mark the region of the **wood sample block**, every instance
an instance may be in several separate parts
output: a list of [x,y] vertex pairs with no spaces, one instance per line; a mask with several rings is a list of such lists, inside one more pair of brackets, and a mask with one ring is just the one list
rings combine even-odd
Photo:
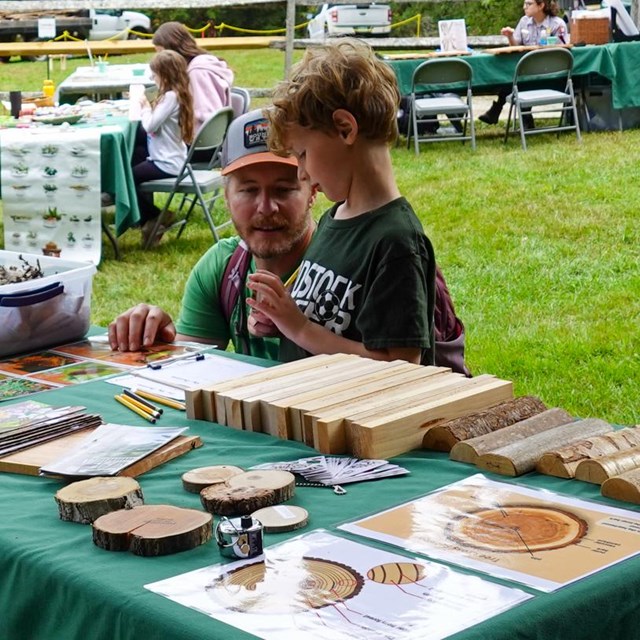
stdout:
[[95,477],[90,479],[74,482],[58,490],[54,497],[62,520],[86,524],[94,522],[99,517],[108,513],[122,509],[129,509],[144,504],[142,491],[137,481],[128,477]]
[[636,447],[631,449],[620,451],[616,453],[592,459],[587,459],[580,461],[575,470],[575,479],[601,485],[605,480],[620,475],[640,467],[640,447]]
[[504,401],[482,411],[458,418],[439,425],[428,431],[423,442],[423,448],[449,452],[456,443],[496,431],[544,411],[546,407],[539,398],[531,396],[521,396]]
[[[451,448],[450,459],[475,464],[478,457],[515,442],[523,440],[539,432],[572,422],[574,418],[563,409],[553,408],[486,434],[458,442]],[[446,428],[446,425],[442,425],[436,429]]]
[[223,393],[237,388],[241,388],[249,385],[272,380],[278,377],[311,369],[331,360],[332,356],[325,354],[321,354],[312,357],[267,368],[261,371],[227,381],[220,381],[210,384],[204,384],[202,390],[203,419],[212,422],[217,422],[222,425],[226,424],[224,401],[218,401],[217,393]]
[[459,374],[446,373],[441,375],[436,371],[425,371],[425,377],[405,385],[380,386],[379,389],[340,404],[329,407],[314,414],[304,414],[304,438],[306,443],[325,454],[338,454],[350,451],[347,438],[346,427],[348,420],[357,421],[362,417],[378,416],[384,413],[401,409],[423,401],[427,397],[442,393],[451,393],[468,379]]
[[187,417],[191,419],[204,420],[203,392],[201,387],[197,387],[195,388],[190,388],[185,390],[185,405]]
[[490,453],[479,456],[476,462],[477,467],[503,475],[518,476],[533,470],[539,458],[548,451],[557,449],[572,443],[592,436],[605,434],[611,430],[611,425],[603,420],[595,419],[587,419],[573,422],[537,433],[520,441],[505,446]]
[[347,440],[353,455],[362,458],[388,458],[422,446],[425,432],[435,424],[485,408],[512,396],[512,383],[489,376],[479,376],[471,379],[464,378],[466,384],[454,392],[438,394],[408,408],[357,422],[347,420]]
[[573,443],[558,450],[546,452],[537,462],[536,468],[540,473],[565,478],[574,478],[577,466],[581,461],[589,459],[597,459],[604,456],[640,447],[640,429],[634,428],[626,428],[605,434],[601,436],[596,436]]
[[240,429],[243,428],[242,404],[245,399],[262,395],[304,381],[320,378],[333,368],[348,361],[353,362],[361,359],[357,356],[342,354],[331,356],[315,357],[308,367],[303,366],[309,359],[305,359],[271,368],[268,371],[271,375],[262,380],[248,384],[238,384],[229,389],[216,389],[214,393],[217,421],[222,424]]
[[633,503],[640,504],[640,468],[636,468],[617,476],[612,477],[604,481],[601,487],[601,494],[606,497]]
[[160,556],[194,548],[209,541],[212,536],[212,516],[202,511],[177,507],[169,505],[144,505],[109,513],[98,518],[93,524],[93,542],[100,548],[111,551],[123,551],[128,550],[135,554],[143,556]]

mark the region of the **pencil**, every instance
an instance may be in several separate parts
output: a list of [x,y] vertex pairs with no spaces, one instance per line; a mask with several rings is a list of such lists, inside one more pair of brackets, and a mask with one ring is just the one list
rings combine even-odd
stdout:
[[117,395],[113,397],[123,405],[133,411],[140,416],[155,425],[156,420],[153,416],[134,405],[128,398],[122,395]]
[[131,399],[136,401],[145,406],[151,411],[156,412],[159,414],[163,414],[163,409],[155,406],[138,395],[128,389],[123,389],[123,394]]
[[156,419],[160,419],[161,415],[157,410],[148,407],[150,403],[142,402],[125,394],[121,394],[124,399],[128,400],[132,404],[151,416]]
[[162,404],[169,407],[183,411],[187,410],[186,409],[186,405],[184,403],[168,398],[150,393],[138,389],[133,392],[145,399]]
[[298,266],[284,284],[284,288],[287,289],[293,285],[299,273],[300,269],[300,267]]

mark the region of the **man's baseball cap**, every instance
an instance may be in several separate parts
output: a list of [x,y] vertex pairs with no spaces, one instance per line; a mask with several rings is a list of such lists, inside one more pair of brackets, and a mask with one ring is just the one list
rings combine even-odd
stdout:
[[222,175],[226,175],[242,167],[260,163],[279,163],[297,167],[297,160],[293,157],[287,157],[277,156],[268,150],[267,142],[269,123],[262,110],[258,109],[239,116],[231,121],[222,150]]

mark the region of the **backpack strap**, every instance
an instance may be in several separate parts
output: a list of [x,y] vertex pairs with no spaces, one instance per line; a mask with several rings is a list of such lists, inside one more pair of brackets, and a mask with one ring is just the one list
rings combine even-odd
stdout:
[[[244,288],[244,284],[248,273],[252,256],[243,240],[241,240],[231,256],[226,266],[222,279],[219,294],[219,299],[221,310],[228,325],[230,323],[233,310]],[[248,338],[246,334],[246,327],[240,327],[238,333],[243,353],[250,354]]]

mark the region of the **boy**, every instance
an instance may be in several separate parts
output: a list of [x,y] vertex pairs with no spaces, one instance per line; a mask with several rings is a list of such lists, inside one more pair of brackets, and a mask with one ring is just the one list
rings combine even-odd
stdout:
[[291,153],[298,159],[298,178],[309,180],[337,204],[324,214],[301,264],[299,274],[289,295],[279,278],[261,269],[249,277],[248,285],[256,297],[247,301],[258,319],[268,318],[282,334],[280,360],[292,360],[310,354],[345,352],[383,360],[403,359],[414,363],[433,364],[434,352],[433,322],[435,291],[435,260],[432,246],[409,204],[400,194],[393,175],[389,145],[396,139],[399,96],[394,73],[365,44],[350,38],[308,49],[302,62],[293,69],[291,79],[276,87],[272,109],[268,110],[271,149],[280,155]]

